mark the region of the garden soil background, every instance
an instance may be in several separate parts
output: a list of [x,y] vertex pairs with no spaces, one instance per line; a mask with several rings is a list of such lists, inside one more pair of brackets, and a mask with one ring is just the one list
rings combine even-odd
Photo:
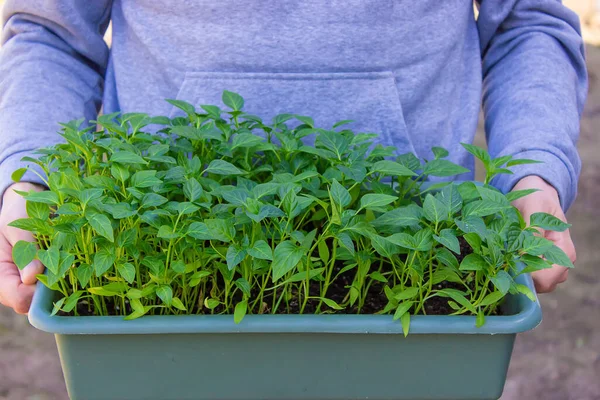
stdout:
[[[502,400],[600,400],[600,269],[600,162],[600,143],[598,131],[600,127],[600,48],[587,46],[590,81],[589,97],[583,117],[579,148],[583,163],[578,199],[567,215],[573,225],[572,232],[578,255],[576,267],[570,274],[568,281],[560,286],[554,293],[540,296],[545,319],[535,331],[518,335]],[[0,306],[0,400],[68,400],[53,336],[41,332],[30,326],[26,318]],[[484,145],[483,130],[480,125],[477,141],[478,145]]]

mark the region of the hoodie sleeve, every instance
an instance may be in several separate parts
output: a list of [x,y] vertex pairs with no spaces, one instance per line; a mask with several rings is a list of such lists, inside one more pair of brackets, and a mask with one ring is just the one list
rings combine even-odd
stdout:
[[519,180],[528,175],[537,175],[555,187],[559,194],[562,208],[566,211],[575,199],[581,163],[576,146],[579,134],[581,116],[587,93],[587,75],[583,42],[581,37],[578,17],[557,0],[479,0],[478,24],[483,64],[483,102],[486,133],[489,151],[493,157],[512,155],[516,158],[527,158],[544,162],[540,164],[521,165],[513,167],[514,174],[498,176],[492,183],[505,192],[510,191]]
[[[60,128],[58,124],[81,118],[95,119],[101,104],[104,77],[108,59],[108,48],[103,39],[110,17],[111,0],[6,0],[3,10],[2,45],[0,49],[0,195],[12,182],[10,177],[13,171],[26,165],[20,159],[37,149],[57,143],[61,139],[57,133]],[[31,182],[42,183],[35,174],[28,172],[21,180]]]

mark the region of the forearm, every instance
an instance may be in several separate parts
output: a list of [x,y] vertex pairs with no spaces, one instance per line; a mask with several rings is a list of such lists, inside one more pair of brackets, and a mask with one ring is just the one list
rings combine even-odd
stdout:
[[[514,169],[514,174],[500,177],[492,183],[506,191],[511,190],[518,181],[527,176],[534,175],[540,177],[557,189],[563,209],[567,209],[575,198],[581,165],[576,146],[579,133],[579,124],[587,89],[587,76],[582,43],[576,18],[556,1],[537,1],[522,0],[515,1],[511,10],[485,9],[486,1],[482,6],[482,16],[479,22],[482,40],[484,85],[483,100],[489,151],[495,157],[510,154],[517,157],[539,160],[544,164],[522,165]],[[487,7],[494,7],[491,2],[487,2]]]
[[[108,51],[101,34],[108,21],[107,1],[98,1],[88,7],[81,1],[16,1],[7,1],[4,11],[3,45],[0,49],[0,193],[11,183],[10,176],[14,170],[25,165],[19,160],[26,155],[30,155],[33,150],[56,143],[61,139],[57,133],[60,128],[59,123],[81,118],[94,119],[101,104],[103,79],[107,61]],[[40,183],[39,179],[34,173],[28,173],[22,180]]]

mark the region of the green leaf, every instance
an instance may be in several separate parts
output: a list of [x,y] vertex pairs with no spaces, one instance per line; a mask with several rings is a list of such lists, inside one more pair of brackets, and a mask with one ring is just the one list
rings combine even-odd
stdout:
[[369,277],[372,279],[379,282],[386,283],[388,282],[388,280],[384,275],[377,271],[375,271],[371,273],[370,272]]
[[535,294],[525,285],[521,284],[517,284],[515,285],[518,292],[523,294],[530,300],[535,302],[537,300]]
[[543,254],[552,248],[553,242],[545,238],[537,236],[527,236],[523,241],[523,246],[521,252],[529,254],[533,256],[539,256]]
[[485,316],[483,312],[484,311],[479,310],[476,317],[476,327],[478,328],[482,327],[485,323]]
[[194,115],[195,113],[195,107],[189,103],[186,102],[181,100],[167,99],[165,100],[174,106],[182,110],[187,114],[190,115]]
[[75,308],[79,300],[79,299],[84,292],[80,290],[71,294],[66,300],[63,307],[62,306],[62,311],[69,313],[70,312]]
[[518,199],[529,195],[538,191],[540,190],[538,189],[526,189],[522,190],[512,191],[506,194],[506,197],[509,202],[512,202]]
[[397,196],[393,196],[384,194],[366,194],[361,198],[360,205],[360,209],[371,209],[385,206],[397,200],[398,198]]
[[351,237],[346,233],[341,233],[337,235],[337,239],[338,239],[340,245],[347,250],[353,257],[355,253],[355,249],[354,244]]
[[50,210],[49,206],[45,203],[40,203],[27,201],[26,206],[27,216],[38,219],[42,221],[46,221],[49,218]]
[[94,269],[97,277],[101,276],[112,267],[116,259],[113,249],[103,248],[94,255],[93,264]]
[[449,215],[449,211],[445,204],[440,201],[430,194],[427,194],[423,204],[423,214],[425,218],[434,223],[438,223],[447,220]]
[[168,202],[168,199],[158,194],[154,193],[146,193],[143,197],[141,203],[141,208],[157,207]]
[[564,252],[564,251],[555,245],[552,245],[550,248],[544,251],[543,255],[548,261],[558,265],[563,266],[569,268],[573,268],[574,266],[570,259]]
[[393,320],[397,320],[401,318],[404,314],[408,313],[412,306],[414,302],[402,302],[404,303],[400,303],[396,309],[395,314],[394,312]]
[[466,181],[458,185],[457,189],[460,195],[464,202],[468,202],[475,199],[479,199],[480,197],[477,187],[474,182],[470,181]]
[[416,176],[416,173],[411,170],[403,165],[399,163],[392,161],[386,160],[382,160],[384,161],[379,161],[373,164],[371,168],[370,173],[378,173],[382,175],[393,176],[404,176],[402,177]]
[[244,99],[238,94],[230,91],[224,90],[222,97],[222,100],[225,105],[229,107],[235,111],[239,111],[243,108],[244,104]]
[[345,309],[339,305],[339,304],[332,300],[327,298],[322,297],[318,299],[322,300],[322,301],[329,307],[336,310],[340,310]]
[[293,274],[290,278],[285,281],[285,283],[300,282],[298,281],[310,280],[319,275],[322,274],[325,269],[326,268],[315,268],[317,269],[312,269],[307,272],[308,271],[303,271]]
[[510,205],[498,203],[490,200],[477,200],[467,204],[463,209],[463,216],[470,216],[483,217],[495,214],[504,210],[510,208]]
[[230,271],[234,269],[237,265],[243,261],[246,256],[246,250],[237,245],[233,244],[228,248],[226,256],[227,266]]
[[182,311],[187,311],[187,309],[180,299],[178,297],[174,297],[172,300],[172,305],[176,308]]
[[436,259],[440,260],[442,264],[446,266],[455,270],[459,269],[459,264],[457,259],[448,249],[444,248],[436,248]]
[[487,151],[477,146],[470,144],[465,143],[461,143],[461,144],[466,150],[477,158],[482,161],[487,170],[491,163],[491,158]]
[[28,169],[27,167],[23,167],[16,170],[11,174],[11,179],[13,182],[17,182],[21,181],[21,180],[27,171]]
[[274,283],[293,269],[300,261],[303,255],[304,251],[289,240],[279,243],[275,249],[274,254],[274,259],[272,265],[272,279]]
[[60,256],[60,252],[58,248],[54,246],[50,246],[46,251],[41,249],[37,251],[37,257],[46,268],[51,272],[57,276],[59,269]]
[[53,309],[51,313],[51,316],[53,316],[57,314],[61,309],[66,299],[66,298],[63,297],[56,302],[54,304]]
[[249,133],[243,133],[237,135],[233,138],[232,145],[232,149],[241,148],[250,148],[255,146],[263,142],[263,139],[259,136]]
[[199,271],[194,273],[190,278],[188,285],[190,287],[194,287],[198,285],[201,281],[204,278],[211,275],[212,274],[208,271],[204,270],[203,271]]
[[327,264],[329,261],[330,254],[329,250],[329,246],[327,244],[324,240],[320,240],[318,244],[318,250],[319,258],[324,262],[322,263]]
[[394,295],[394,299],[398,301],[400,301],[412,299],[418,295],[420,291],[419,288],[415,287],[409,287],[411,288],[407,288],[400,292]]
[[452,299],[474,314],[477,314],[477,310],[465,297],[464,293],[458,290],[454,289],[444,289],[437,291],[438,295],[440,295],[444,297],[448,297]]
[[206,298],[204,302],[205,307],[206,307],[212,310],[213,309],[217,307],[217,306],[222,303],[216,299],[210,298]]
[[385,228],[399,227],[398,228],[417,225],[420,221],[422,214],[422,209],[415,204],[411,204],[405,207],[401,207],[385,213],[372,222],[373,227],[387,227]]
[[157,233],[157,237],[160,238],[168,240],[174,239],[180,237],[180,233],[178,232],[174,232],[173,227],[166,225],[161,225]]
[[235,235],[235,228],[232,223],[228,220],[220,219],[205,219],[204,222],[209,230],[210,236],[210,240],[218,240],[226,243],[231,241]]
[[348,190],[344,187],[334,178],[330,189],[331,197],[333,202],[341,207],[345,207],[350,204],[351,200],[351,196]]
[[505,165],[508,167],[517,166],[515,165],[534,164],[538,164],[543,163],[543,162],[535,160],[523,159],[515,159],[510,161]]
[[117,270],[121,276],[122,277],[129,283],[132,284],[135,279],[136,275],[136,271],[134,265],[130,263],[125,263],[121,264],[117,264]]
[[202,186],[198,182],[195,178],[189,178],[185,183],[183,187],[185,197],[191,202],[194,202],[202,196],[203,192]]
[[[139,164],[146,165],[149,163],[139,155],[129,151],[116,151],[111,155],[110,161],[114,163],[119,163],[127,165],[130,164]],[[115,178],[119,179],[116,175]]]
[[434,234],[430,228],[425,228],[415,233],[414,238],[415,250],[423,252],[424,251],[428,251],[432,248],[433,242],[432,235]]
[[477,233],[473,232],[464,235],[463,237],[465,240],[471,247],[475,253],[481,253],[481,247],[483,242],[481,238]]
[[459,269],[462,271],[477,271],[486,269],[488,267],[488,263],[481,256],[477,254],[469,254],[461,261]]
[[35,258],[37,253],[37,249],[34,243],[22,240],[20,240],[13,246],[12,253],[13,259],[16,266],[21,270],[31,263]]
[[273,260],[273,253],[270,247],[265,240],[259,240],[254,243],[253,247],[247,250],[248,254],[253,257],[259,259],[269,260]]
[[487,236],[487,228],[482,218],[473,216],[469,216],[462,219],[455,219],[455,222],[459,229],[465,233],[475,233],[483,237]]
[[177,204],[177,210],[180,215],[185,215],[194,213],[199,210],[200,207],[190,202],[181,202]]
[[401,323],[402,327],[404,336],[407,337],[409,333],[410,329],[410,325],[411,317],[409,312],[405,312],[400,318]]
[[483,307],[491,305],[497,304],[504,298],[505,294],[499,291],[494,291],[494,292],[487,294],[479,304],[480,307]]
[[86,210],[85,217],[93,229],[99,234],[107,239],[111,242],[114,242],[114,237],[112,225],[108,217],[105,215],[93,210]]
[[504,296],[508,292],[513,282],[513,280],[507,272],[503,270],[499,270],[496,275],[491,277],[492,282],[499,292],[500,291]]
[[26,200],[30,202],[50,204],[53,205],[59,205],[60,201],[57,193],[49,191],[42,191],[38,192],[33,190],[24,196]]
[[519,273],[525,274],[544,269],[552,268],[552,262],[545,260],[538,256],[534,256],[526,254],[523,254],[519,259],[527,266]]
[[461,196],[459,191],[456,185],[451,184],[444,187],[435,197],[441,201],[446,207],[449,210],[450,214],[455,214],[461,210],[463,204]]
[[242,291],[245,296],[250,297],[251,295],[251,289],[250,284],[246,279],[242,278],[238,278],[235,282],[235,285]]
[[181,274],[185,273],[186,269],[186,266],[183,260],[178,260],[174,262],[173,261],[170,265],[170,268],[175,272],[179,274]]
[[247,300],[245,299],[236,304],[234,312],[234,323],[239,324],[243,319],[246,314],[247,310]]
[[385,238],[385,240],[397,246],[408,249],[415,250],[417,246],[413,237],[409,234],[404,232],[400,232]]
[[477,189],[482,199],[485,200],[491,201],[495,203],[504,205],[508,207],[509,206],[509,202],[503,194],[496,190],[480,186],[478,186]]
[[455,232],[453,229],[443,229],[440,233],[440,235],[433,235],[433,238],[439,243],[445,246],[457,254],[460,254],[460,245]]
[[94,272],[92,266],[88,264],[81,264],[75,269],[75,274],[80,285],[83,288],[87,287],[88,284]]
[[530,225],[534,227],[538,227],[546,230],[562,232],[566,230],[571,227],[571,225],[550,214],[541,212],[538,212],[531,215],[530,220]]
[[215,119],[219,119],[221,116],[222,111],[219,107],[212,105],[201,105],[200,107],[207,112],[210,117]]
[[445,149],[441,147],[434,147],[436,146],[432,147],[432,151],[434,155],[435,159],[437,159],[444,158],[449,156],[449,152]]
[[8,226],[16,228],[27,231],[34,232],[41,234],[51,234],[52,230],[51,226],[48,225],[46,221],[41,220],[33,218],[23,218],[21,219],[14,220],[9,223],[8,222]]
[[210,162],[210,163],[204,172],[208,172],[213,174],[222,175],[241,175],[246,173],[227,161],[217,159]]
[[150,187],[161,184],[163,182],[155,176],[157,171],[153,170],[143,170],[135,173],[132,175],[130,182],[133,187],[140,188],[145,188]]
[[437,159],[428,162],[425,166],[423,170],[423,174],[430,176],[445,177],[453,176],[461,174],[470,172],[469,170],[448,160],[442,159]]
[[173,293],[172,288],[168,285],[162,285],[156,289],[156,295],[160,298],[162,302],[168,306],[172,306]]

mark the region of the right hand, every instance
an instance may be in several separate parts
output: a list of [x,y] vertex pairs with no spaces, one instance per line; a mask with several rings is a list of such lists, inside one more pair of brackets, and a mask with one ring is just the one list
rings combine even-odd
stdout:
[[0,212],[0,303],[11,308],[19,314],[26,314],[29,309],[37,280],[36,275],[43,273],[44,267],[38,260],[34,260],[21,271],[13,262],[12,247],[20,240],[35,242],[32,233],[8,226],[14,220],[28,217],[26,210],[26,200],[13,190],[28,191],[34,190],[40,191],[45,189],[35,184],[20,182],[12,185],[5,191]]

